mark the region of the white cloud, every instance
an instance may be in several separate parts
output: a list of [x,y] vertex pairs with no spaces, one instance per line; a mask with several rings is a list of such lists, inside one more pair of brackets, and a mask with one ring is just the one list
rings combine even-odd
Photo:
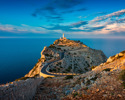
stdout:
[[125,14],[125,9],[115,12],[112,13],[107,15],[97,17],[90,22],[95,22],[102,21],[108,18],[115,17],[116,17],[116,19],[120,16]]
[[49,31],[45,29],[40,27],[31,26],[23,24],[22,24],[19,26],[7,24],[0,24],[0,31],[3,31],[17,33],[46,33]]

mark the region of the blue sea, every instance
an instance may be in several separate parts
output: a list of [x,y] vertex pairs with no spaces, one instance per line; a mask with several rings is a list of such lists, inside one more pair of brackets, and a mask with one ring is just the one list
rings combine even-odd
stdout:
[[[37,62],[41,55],[40,54],[44,46],[48,46],[53,43],[56,39],[52,38],[1,38],[0,41],[0,83],[5,83],[13,81],[18,78],[22,77],[30,71],[34,66]],[[116,54],[117,53],[121,52],[121,51],[125,50],[125,39],[72,39],[75,40],[79,40],[81,41],[88,46],[94,49],[102,50],[105,54],[108,57]]]

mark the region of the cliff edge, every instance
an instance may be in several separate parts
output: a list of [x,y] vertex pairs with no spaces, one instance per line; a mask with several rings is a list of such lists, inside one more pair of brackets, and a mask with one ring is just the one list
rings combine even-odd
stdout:
[[109,58],[106,62],[94,67],[92,67],[92,70],[80,75],[76,76],[71,76],[59,77],[49,78],[45,79],[41,85],[37,88],[37,91],[40,91],[40,88],[43,88],[43,91],[39,92],[40,93],[36,92],[36,94],[33,100],[35,100],[35,98],[43,98],[59,100],[125,100],[125,51],[123,51],[111,57],[109,57]]
[[25,77],[29,77],[40,76],[41,70],[45,65],[49,63],[49,65],[47,67],[48,71],[52,73],[84,73],[90,70],[91,70],[91,66],[96,66],[106,61],[107,59],[105,55],[101,50],[97,50],[87,47],[86,45],[79,41],[71,40],[64,38],[60,38],[62,39],[55,40],[54,43],[47,47],[44,47],[44,48],[41,53],[41,57],[34,67],[33,68],[29,73],[25,75]]

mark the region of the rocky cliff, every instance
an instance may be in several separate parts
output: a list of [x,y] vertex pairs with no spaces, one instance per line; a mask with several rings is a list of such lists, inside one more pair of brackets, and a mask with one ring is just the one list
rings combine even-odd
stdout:
[[[36,95],[34,99],[37,98],[41,99],[42,98],[60,100],[125,100],[125,51],[123,51],[109,58],[106,62],[99,65],[100,66],[92,67],[92,70],[80,75],[76,76],[69,76],[59,77],[49,78],[45,79],[37,89]],[[42,91],[39,89],[42,88]]]
[[[48,99],[55,100],[125,100],[125,51],[123,51],[115,55],[110,57],[106,60],[106,57],[103,52],[99,50],[95,50],[88,47],[84,44],[79,41],[68,40],[69,39],[62,39],[56,40],[53,44],[48,47],[44,47],[44,48],[41,53],[41,57],[38,62],[30,72],[23,77],[13,82],[8,83],[6,84],[0,85],[0,100],[32,100],[30,99],[37,100],[43,100],[41,99],[50,100]],[[58,72],[65,73],[72,72],[77,73],[81,73],[81,74],[73,76],[73,75],[62,76],[50,78],[51,77],[45,78],[38,78],[44,74],[41,74],[41,70],[48,63],[51,63],[46,67],[48,68],[50,72],[54,73]]]
[[[26,77],[30,77],[39,76],[41,72],[41,68],[47,63],[57,60],[59,60],[53,63],[48,66],[49,72],[58,73],[56,72],[63,73],[70,73],[68,72],[75,73],[83,73],[90,70],[91,66],[96,66],[100,64],[101,63],[105,62],[107,59],[103,52],[101,50],[97,50],[87,47],[86,45],[79,41],[70,40],[65,38],[64,39],[60,38],[62,39],[55,40],[53,44],[52,44],[48,47],[44,47],[44,48],[41,53],[41,57],[37,63],[34,67],[29,73],[24,76]],[[62,54],[63,52],[63,56]]]
[[39,86],[41,82],[43,79],[44,78],[29,78],[25,80],[18,80],[17,82],[17,80],[6,84],[0,85],[0,100],[32,100],[32,99],[36,92],[37,86]]

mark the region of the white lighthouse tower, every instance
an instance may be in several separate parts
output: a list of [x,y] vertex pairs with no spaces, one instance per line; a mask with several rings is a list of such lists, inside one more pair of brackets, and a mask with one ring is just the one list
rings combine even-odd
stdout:
[[60,39],[65,40],[66,38],[64,34],[64,32],[62,37],[60,37]]
[[65,37],[64,36],[64,32],[63,35],[63,40]]

